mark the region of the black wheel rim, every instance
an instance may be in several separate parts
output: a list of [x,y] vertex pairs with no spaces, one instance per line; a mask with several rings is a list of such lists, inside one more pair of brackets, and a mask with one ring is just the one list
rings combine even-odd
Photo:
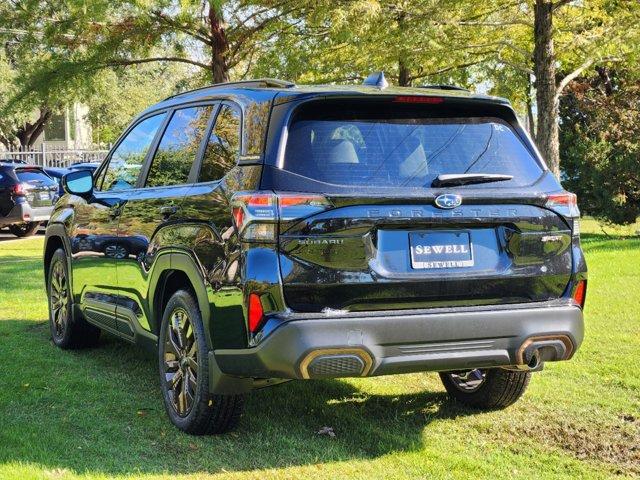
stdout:
[[197,389],[198,361],[198,348],[191,320],[187,312],[181,308],[177,308],[171,314],[166,330],[164,341],[164,375],[169,398],[173,408],[178,415],[183,417],[188,415],[194,403]]
[[61,261],[56,261],[52,267],[50,283],[51,283],[50,290],[51,318],[53,324],[55,337],[59,338],[63,336],[68,322],[69,311],[68,306],[69,298],[68,285],[65,272],[64,267]]
[[32,228],[31,224],[27,223],[22,223],[24,224],[18,224],[14,225],[15,231],[21,234],[25,234],[26,233]]
[[475,369],[463,372],[448,373],[454,385],[461,391],[469,393],[477,390],[484,384],[486,377],[486,371],[479,369]]

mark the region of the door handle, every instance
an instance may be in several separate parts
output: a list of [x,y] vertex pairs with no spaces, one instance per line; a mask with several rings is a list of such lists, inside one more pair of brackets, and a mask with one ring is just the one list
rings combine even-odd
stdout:
[[178,207],[173,205],[168,205],[170,206],[163,206],[159,208],[160,213],[165,217],[168,217],[177,213],[178,211]]

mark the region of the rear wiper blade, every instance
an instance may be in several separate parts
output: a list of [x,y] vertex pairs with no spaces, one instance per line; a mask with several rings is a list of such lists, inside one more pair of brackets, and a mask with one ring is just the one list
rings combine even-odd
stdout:
[[462,173],[464,174],[442,174],[435,178],[432,183],[432,187],[456,186],[474,184],[497,182],[510,180],[514,177],[512,175],[494,174]]

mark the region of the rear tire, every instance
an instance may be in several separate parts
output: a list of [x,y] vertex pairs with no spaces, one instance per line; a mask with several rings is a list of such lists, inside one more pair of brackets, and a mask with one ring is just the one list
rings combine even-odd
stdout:
[[40,223],[38,222],[26,222],[28,223],[13,224],[9,226],[9,231],[15,236],[20,238],[27,237],[34,235],[37,231],[39,227]]
[[49,313],[49,320],[52,339],[55,345],[63,349],[73,349],[94,346],[98,343],[101,330],[90,324],[83,318],[74,318],[71,292],[66,255],[63,249],[57,249],[54,253],[49,265],[47,280],[47,286]]
[[490,410],[506,408],[516,402],[524,393],[530,381],[531,373],[497,368],[484,370],[476,369],[466,373],[466,378],[478,371],[484,377],[479,383],[475,384],[471,381],[465,382],[462,374],[450,372],[441,372],[440,377],[450,397],[463,404],[474,408]]
[[192,293],[185,290],[179,290],[170,297],[164,312],[158,341],[159,355],[159,371],[162,394],[166,411],[173,424],[184,432],[195,435],[218,434],[232,430],[237,426],[243,409],[244,399],[243,395],[214,395],[209,392],[209,377],[212,373],[208,363],[208,350],[200,310]]

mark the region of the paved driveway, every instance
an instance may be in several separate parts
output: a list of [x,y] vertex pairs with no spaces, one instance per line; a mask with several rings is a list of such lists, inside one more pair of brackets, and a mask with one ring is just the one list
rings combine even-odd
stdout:
[[[0,243],[13,240],[18,240],[16,241],[24,240],[15,236],[8,231],[8,229],[4,228],[0,230]],[[43,236],[45,232],[45,228],[44,227],[40,227],[38,231],[37,235],[42,236]],[[33,238],[31,237],[25,237],[28,238]]]

